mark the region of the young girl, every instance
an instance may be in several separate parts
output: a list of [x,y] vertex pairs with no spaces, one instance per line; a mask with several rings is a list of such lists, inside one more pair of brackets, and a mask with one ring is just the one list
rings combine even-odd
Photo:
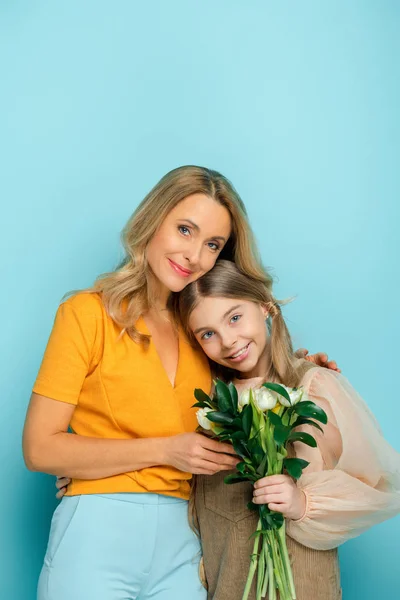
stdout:
[[311,448],[298,442],[293,444],[292,453],[310,462],[297,484],[286,474],[262,478],[254,486],[246,483],[227,485],[222,482],[227,473],[196,477],[194,502],[203,549],[205,574],[208,584],[208,597],[217,600],[241,600],[248,571],[253,539],[249,539],[256,528],[258,516],[246,508],[250,499],[257,504],[267,503],[270,509],[282,513],[287,519],[288,547],[292,563],[298,600],[338,600],[341,595],[337,547],[348,539],[356,536],[374,524],[396,515],[400,510],[400,456],[385,440],[371,412],[345,378],[338,373],[310,365],[294,357],[290,337],[279,306],[268,287],[244,274],[231,262],[221,260],[209,273],[183,290],[178,301],[180,317],[188,335],[195,339],[212,362],[216,376],[235,383],[239,392],[249,388],[257,388],[266,380],[279,382],[289,386],[303,386],[308,398],[322,407],[328,415],[328,421],[323,434],[309,426],[301,427],[316,438],[319,447]]

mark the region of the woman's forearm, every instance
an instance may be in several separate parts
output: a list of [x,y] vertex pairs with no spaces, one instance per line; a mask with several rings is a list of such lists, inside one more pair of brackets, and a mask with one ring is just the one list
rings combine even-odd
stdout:
[[33,471],[38,471],[54,475],[62,475],[78,479],[99,479],[162,464],[167,464],[167,447],[169,438],[156,438],[123,440],[91,438],[64,432],[58,432],[24,450],[25,461],[28,468]]

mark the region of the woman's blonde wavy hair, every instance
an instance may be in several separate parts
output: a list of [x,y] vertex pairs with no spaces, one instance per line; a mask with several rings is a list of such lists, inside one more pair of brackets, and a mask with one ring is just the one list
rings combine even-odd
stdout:
[[122,241],[126,255],[122,262],[115,271],[101,275],[90,290],[100,294],[108,314],[122,330],[127,332],[134,341],[141,343],[149,342],[149,337],[136,329],[135,323],[154,303],[149,282],[150,269],[146,259],[146,249],[149,242],[169,212],[180,202],[190,195],[197,193],[202,193],[212,198],[226,208],[231,215],[232,233],[220,256],[236,263],[240,269],[250,277],[261,282],[269,288],[272,283],[271,277],[263,268],[252,231],[249,224],[245,207],[240,197],[229,180],[215,170],[197,166],[182,166],[167,173],[144,198],[127,223],[122,233]]

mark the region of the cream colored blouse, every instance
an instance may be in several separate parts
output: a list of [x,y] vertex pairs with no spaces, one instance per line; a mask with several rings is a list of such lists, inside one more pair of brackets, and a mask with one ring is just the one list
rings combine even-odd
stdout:
[[[323,408],[328,415],[328,424],[323,427],[324,433],[311,426],[302,426],[297,430],[306,431],[315,437],[318,447],[313,449],[299,442],[294,444],[296,455],[310,462],[297,483],[305,493],[307,501],[305,514],[300,520],[287,520],[287,534],[300,543],[311,548],[321,550],[331,549],[360,534],[372,526],[394,516],[400,512],[400,455],[384,438],[378,423],[368,407],[344,376],[324,368],[315,367],[307,371],[301,382],[309,399]],[[238,380],[234,382],[240,392],[247,388],[261,386],[261,377],[249,380]]]

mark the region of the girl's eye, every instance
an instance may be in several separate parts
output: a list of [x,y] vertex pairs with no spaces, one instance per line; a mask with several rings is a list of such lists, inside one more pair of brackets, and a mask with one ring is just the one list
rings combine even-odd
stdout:
[[182,225],[178,227],[179,232],[186,236],[190,234],[190,231],[188,227]]
[[220,248],[220,247],[217,243],[211,242],[209,243],[208,244],[209,248],[214,251],[218,251]]
[[230,320],[231,323],[235,323],[239,321],[241,317],[241,315],[234,315]]
[[211,331],[207,331],[209,332],[205,332],[201,337],[202,340],[206,340],[210,339],[210,338],[213,334],[213,332]]

